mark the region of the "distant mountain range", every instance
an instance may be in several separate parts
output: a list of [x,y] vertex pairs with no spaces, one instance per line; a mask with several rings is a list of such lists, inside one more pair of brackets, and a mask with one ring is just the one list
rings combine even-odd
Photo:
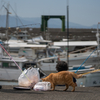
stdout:
[[[25,27],[40,28],[41,24],[41,18],[37,17],[38,18],[26,18],[11,16],[9,16],[9,27],[14,27],[18,26],[22,27],[24,24]],[[62,24],[63,23],[59,20],[55,19],[51,20],[51,18],[49,22],[48,20],[48,27],[51,28],[61,28]],[[97,28],[97,25],[93,24],[95,25],[90,26],[86,26],[71,22],[69,22],[69,28]],[[6,27],[6,15],[0,15],[0,27]],[[66,24],[66,28],[67,26],[67,22],[65,22]]]

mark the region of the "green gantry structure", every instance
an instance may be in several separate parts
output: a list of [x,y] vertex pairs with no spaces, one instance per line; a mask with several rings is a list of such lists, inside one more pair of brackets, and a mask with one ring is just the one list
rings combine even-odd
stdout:
[[48,16],[50,15],[42,15],[41,18],[42,23],[41,21],[42,25],[41,23],[41,31],[43,31],[47,30],[48,26],[48,20],[51,18],[60,18],[62,22],[62,32],[66,31],[65,30],[65,16],[60,16],[54,15],[50,16],[52,15]]

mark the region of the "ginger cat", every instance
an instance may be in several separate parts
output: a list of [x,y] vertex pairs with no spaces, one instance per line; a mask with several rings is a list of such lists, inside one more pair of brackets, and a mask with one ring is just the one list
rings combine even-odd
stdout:
[[47,76],[48,77],[42,78],[42,81],[46,81],[51,83],[51,87],[53,91],[54,90],[56,85],[66,85],[66,88],[63,90],[66,91],[70,85],[71,87],[72,85],[73,89],[72,91],[74,92],[75,90],[75,83],[73,81],[73,77],[78,78],[82,77],[81,73],[80,75],[78,75],[73,72],[65,71],[61,71],[57,73],[52,73]]

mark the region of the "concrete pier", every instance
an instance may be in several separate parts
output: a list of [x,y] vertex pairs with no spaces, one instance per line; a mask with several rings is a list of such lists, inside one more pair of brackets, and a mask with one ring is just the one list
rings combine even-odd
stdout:
[[0,90],[0,100],[100,100],[100,87],[76,87],[76,88],[75,92],[71,92],[72,88],[73,87],[68,87],[70,88],[66,91],[62,91],[65,89],[65,86],[56,86],[55,91],[34,91],[33,89],[31,90],[16,90],[12,88],[17,86],[6,85],[8,86],[5,85],[1,87],[3,88],[1,89]]

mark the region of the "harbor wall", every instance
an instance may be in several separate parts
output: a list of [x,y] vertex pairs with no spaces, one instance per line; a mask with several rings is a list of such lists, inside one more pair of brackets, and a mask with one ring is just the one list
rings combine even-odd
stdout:
[[[58,41],[64,39],[62,38],[67,38],[67,28],[64,33],[63,31],[62,33],[61,28],[49,28],[47,31],[43,32],[42,32],[40,28],[21,28],[17,31],[20,32],[22,30],[26,30],[29,32],[27,33],[31,35],[31,37],[35,37],[41,35],[42,35],[44,39],[46,39],[54,41]],[[98,29],[78,29],[70,28],[69,31],[69,38],[72,39],[76,40],[80,41],[78,40],[83,41],[93,41],[97,40],[96,37],[96,33],[92,33],[92,31],[96,31]],[[14,34],[14,31],[16,31],[16,28],[9,28],[8,31],[9,36],[10,34]],[[0,28],[0,33],[5,33],[5,28]]]

